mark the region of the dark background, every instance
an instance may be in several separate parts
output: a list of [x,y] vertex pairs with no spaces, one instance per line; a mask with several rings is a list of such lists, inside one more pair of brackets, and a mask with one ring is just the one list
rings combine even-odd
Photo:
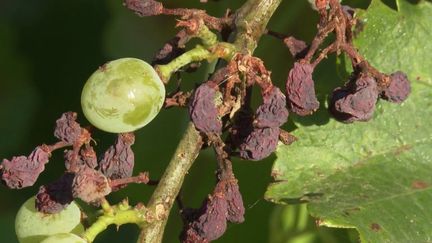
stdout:
[[[140,18],[123,7],[121,0],[98,1],[94,0],[0,0],[0,158],[10,158],[15,155],[28,155],[38,144],[55,142],[53,131],[55,121],[64,111],[77,111],[82,125],[89,125],[81,113],[80,104],[81,88],[90,74],[106,61],[124,57],[134,57],[149,61],[159,48],[176,33],[174,17],[161,16],[146,18]],[[230,224],[225,234],[218,242],[269,242],[270,227],[282,227],[284,220],[281,207],[276,207],[263,199],[266,186],[271,180],[270,173],[273,156],[259,163],[234,160],[234,167],[244,199],[246,210],[246,222],[239,225]],[[161,112],[153,122],[137,132],[134,148],[136,159],[135,171],[149,171],[152,179],[160,177],[184,131],[188,119],[186,109],[169,109]],[[63,173],[62,153],[57,151],[34,187],[11,191],[0,185],[0,242],[17,242],[14,231],[14,216],[22,203],[37,192],[40,185],[54,180]],[[292,35],[310,42],[316,31],[317,15],[306,0],[285,0],[272,18],[269,26],[273,30]],[[214,182],[215,159],[212,150],[203,150],[186,179],[183,189],[185,205],[198,207],[203,199],[213,190]],[[272,72],[273,82],[282,87],[293,61],[283,42],[264,35],[256,52]],[[236,10],[245,0],[222,0],[203,4],[196,0],[164,0],[165,7],[193,7],[205,9],[212,15],[222,16],[228,8]],[[109,201],[114,204],[127,197],[132,204],[148,200],[153,188],[143,185],[132,185],[109,196]],[[121,226],[118,233],[113,226],[97,238],[95,242],[134,242],[138,235],[138,228],[132,225]],[[318,90],[322,82],[342,82],[336,72],[334,56],[320,64],[315,76]],[[166,232],[165,242],[176,242],[181,228],[181,221],[174,207]],[[102,153],[114,140],[114,135],[97,132],[92,137],[98,142],[97,150]],[[346,231],[326,230],[327,237],[315,241],[334,242],[337,238],[341,243],[348,240]],[[204,80],[204,66],[202,72],[182,75],[186,87],[191,87]],[[358,6],[367,6],[367,1],[351,1]],[[290,242],[289,234],[282,240],[272,240],[272,242]],[[308,225],[315,230],[314,222],[310,219]],[[288,123],[286,129],[293,128]]]

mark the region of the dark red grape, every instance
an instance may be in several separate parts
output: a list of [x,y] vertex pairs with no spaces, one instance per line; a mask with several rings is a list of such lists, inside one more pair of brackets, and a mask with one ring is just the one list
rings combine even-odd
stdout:
[[2,163],[2,167],[0,171],[2,182],[8,187],[12,189],[20,189],[26,187],[32,186],[36,181],[41,172],[45,169],[44,165],[49,161],[49,157],[51,156],[49,148],[45,145],[43,145],[35,148],[35,149],[28,157],[24,156],[13,157],[11,160],[4,159]]
[[279,128],[255,128],[240,146],[240,157],[247,160],[260,160],[265,158],[269,156],[276,149],[279,138],[279,132],[280,134]]
[[218,114],[218,110],[216,106],[216,101],[218,93],[215,87],[209,83],[204,83],[197,88],[194,93],[189,106],[189,112],[191,119],[195,126],[199,131],[206,133],[213,133],[220,134],[222,131],[222,123],[220,119]]
[[126,178],[132,176],[134,165],[134,153],[131,147],[134,143],[135,138],[133,133],[126,133],[122,134],[119,134],[114,146],[113,144],[105,153],[103,158],[99,164],[100,171],[106,176],[112,180],[117,179]]
[[105,196],[109,194],[111,190],[108,180],[102,173],[96,170],[84,166],[81,170],[76,173],[72,184],[72,192],[74,198],[79,198],[84,201],[88,203],[96,203]]
[[59,139],[70,144],[72,144],[77,141],[80,138],[81,134],[81,129],[80,125],[76,122],[77,116],[78,115],[74,112],[65,112],[67,113],[63,113],[61,117],[56,121],[56,127],[54,132],[54,136]]
[[367,121],[371,119],[373,115],[375,107],[376,102],[378,97],[378,90],[376,82],[373,78],[365,75],[361,75],[350,87],[338,88],[333,91],[333,95],[330,106],[331,111],[335,117],[337,119],[348,123],[356,121]]
[[284,94],[277,87],[273,86],[271,90],[263,95],[263,104],[259,106],[256,112],[255,126],[260,128],[273,127],[279,127],[283,125],[287,121],[288,117],[288,111],[286,107],[286,99]]
[[381,95],[382,98],[391,102],[398,103],[402,103],[407,98],[411,91],[411,88],[410,83],[405,73],[401,72],[402,71],[398,71],[392,74],[391,75],[391,81],[389,86],[385,89],[383,91]]
[[319,103],[316,97],[314,86],[314,82],[312,78],[313,66],[307,63],[303,63],[295,62],[294,67],[290,70],[286,84],[287,100],[288,108],[292,111],[299,115],[304,116],[311,114],[319,108]]

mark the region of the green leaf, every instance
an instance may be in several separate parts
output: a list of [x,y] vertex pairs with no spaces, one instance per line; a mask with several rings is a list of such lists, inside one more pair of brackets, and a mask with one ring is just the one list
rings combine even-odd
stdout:
[[300,140],[289,146],[280,146],[277,151],[277,157],[272,172],[275,182],[268,187],[266,199],[279,203],[292,203],[307,202],[310,213],[319,219],[319,224],[334,227],[356,228],[364,242],[431,242],[432,232],[430,225],[432,218],[432,175],[432,127],[430,123],[432,116],[432,51],[432,4],[428,2],[421,2],[415,5],[403,0],[397,1],[398,11],[393,10],[377,0],[373,0],[367,11],[362,12],[358,15],[364,23],[364,29],[357,37],[355,44],[363,55],[378,69],[389,73],[398,70],[404,70],[410,78],[412,86],[412,92],[407,101],[400,105],[379,101],[374,117],[371,121],[364,123],[344,124],[331,119],[326,125],[300,126],[294,133]]

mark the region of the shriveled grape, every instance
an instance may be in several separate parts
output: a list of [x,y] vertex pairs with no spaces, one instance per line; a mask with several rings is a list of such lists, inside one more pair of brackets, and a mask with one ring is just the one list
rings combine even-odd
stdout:
[[207,133],[216,133],[218,134],[222,132],[222,122],[218,116],[218,112],[216,104],[216,100],[218,96],[218,92],[214,86],[210,83],[204,83],[197,88],[194,93],[191,102],[189,106],[189,113],[192,121],[197,129],[202,132]]
[[240,146],[240,157],[247,160],[260,160],[265,158],[269,156],[273,152],[274,152],[277,146],[278,141],[280,132],[279,133],[279,128],[265,128],[261,129],[258,128],[254,129]]
[[383,91],[381,95],[382,98],[391,102],[398,103],[402,103],[407,98],[411,91],[411,88],[410,83],[405,73],[401,72],[402,71],[398,71],[390,75],[391,79],[390,85],[384,90]]
[[333,91],[333,95],[332,99],[330,103],[330,109],[336,119],[348,123],[356,121],[367,121],[371,119],[374,111],[376,102],[378,97],[378,90],[377,85],[374,79],[365,75],[363,75],[358,78],[355,81],[350,87],[338,88]]
[[256,112],[255,126],[260,128],[271,127],[279,127],[283,125],[287,121],[288,117],[288,111],[286,107],[286,100],[285,95],[281,92],[279,88],[273,86],[271,90],[263,95],[263,104],[259,106]]
[[313,69],[312,65],[306,63],[294,62],[294,67],[290,70],[286,84],[287,99],[287,103],[290,110],[299,115],[304,116],[311,114],[319,108],[319,103],[316,97],[314,86],[314,82],[312,78]]

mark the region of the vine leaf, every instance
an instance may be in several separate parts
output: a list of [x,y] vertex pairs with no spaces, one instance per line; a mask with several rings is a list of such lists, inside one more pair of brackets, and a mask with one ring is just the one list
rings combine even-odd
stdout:
[[432,219],[432,208],[429,204],[432,200],[432,127],[430,123],[432,111],[432,60],[429,53],[432,53],[432,3],[423,1],[414,5],[405,0],[397,0],[398,11],[393,10],[379,0],[373,0],[368,9],[359,13],[359,17],[364,23],[363,30],[357,36],[355,44],[363,55],[378,69],[388,73],[400,70],[406,71],[412,83],[412,94],[401,106],[379,100],[373,120],[366,123],[342,124],[332,119],[326,125],[300,126],[294,133],[300,140],[289,146],[279,146],[272,174],[275,180],[268,188],[265,196],[268,200],[279,203],[294,203],[307,202],[309,213],[318,219],[319,224],[332,227],[357,228],[363,242],[430,242],[432,238],[430,223]]

